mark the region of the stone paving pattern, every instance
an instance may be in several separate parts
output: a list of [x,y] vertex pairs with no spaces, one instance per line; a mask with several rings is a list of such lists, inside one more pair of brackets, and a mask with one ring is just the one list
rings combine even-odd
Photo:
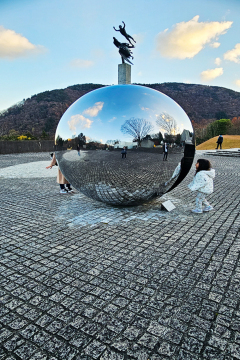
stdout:
[[[239,158],[207,156],[216,170],[215,191],[208,199],[216,210],[202,214],[192,214],[191,210],[194,206],[194,198],[187,187],[194,174],[193,168],[184,181],[172,192],[143,205],[129,208],[119,208],[96,202],[81,194],[61,195],[54,178],[41,177],[37,172],[35,179],[1,177],[0,294],[0,359],[8,360],[21,359],[41,360],[45,359],[126,360],[198,360],[202,359],[227,360],[240,359],[240,276],[239,191],[240,179]],[[49,153],[0,155],[0,168],[36,161],[49,161]],[[170,198],[178,208],[169,213],[160,210],[161,202]]]

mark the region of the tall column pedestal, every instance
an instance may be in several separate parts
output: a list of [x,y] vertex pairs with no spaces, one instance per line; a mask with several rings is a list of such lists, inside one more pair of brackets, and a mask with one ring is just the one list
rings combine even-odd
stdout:
[[118,84],[131,84],[131,65],[127,64],[128,63],[118,64]]

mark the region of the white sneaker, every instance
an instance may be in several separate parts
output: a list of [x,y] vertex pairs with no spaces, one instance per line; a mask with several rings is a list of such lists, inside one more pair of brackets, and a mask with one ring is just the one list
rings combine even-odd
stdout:
[[204,206],[203,211],[206,212],[210,211],[214,209],[211,205],[205,207]]
[[69,192],[65,189],[61,189],[60,192],[60,194],[67,194]]
[[74,190],[71,188],[72,189],[66,188],[66,191],[69,193],[74,193]]
[[203,213],[203,211],[199,209],[193,209],[192,211],[193,213],[197,213],[198,214]]

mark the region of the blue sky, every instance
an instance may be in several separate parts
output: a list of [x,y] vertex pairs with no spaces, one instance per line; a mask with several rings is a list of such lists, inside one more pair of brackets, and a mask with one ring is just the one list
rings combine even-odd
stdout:
[[124,0],[118,1],[98,0],[0,0],[0,111],[24,99],[43,91],[64,88],[71,85],[86,83],[117,84],[117,69],[121,59],[116,48],[112,43],[114,35],[119,41],[125,41],[121,34],[114,31],[113,26],[117,28],[123,20],[126,24],[126,31],[138,41],[133,51],[132,82],[142,83],[180,82],[220,86],[240,91],[240,0]]

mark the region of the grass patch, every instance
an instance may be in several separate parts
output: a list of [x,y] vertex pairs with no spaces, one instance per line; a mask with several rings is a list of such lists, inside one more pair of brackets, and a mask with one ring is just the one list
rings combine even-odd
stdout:
[[[240,148],[240,135],[223,135],[223,139],[222,148],[223,149]],[[217,144],[216,144],[218,137],[217,135],[216,137],[212,138],[201,144],[196,147],[197,150],[212,150],[216,149]]]

